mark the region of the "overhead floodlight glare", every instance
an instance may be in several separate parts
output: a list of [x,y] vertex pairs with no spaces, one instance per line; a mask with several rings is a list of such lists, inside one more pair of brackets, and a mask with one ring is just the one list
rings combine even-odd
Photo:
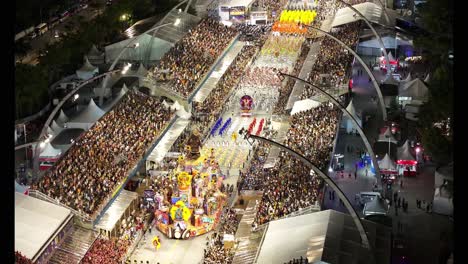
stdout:
[[139,45],[139,43],[136,43],[135,46],[136,49]]
[[330,166],[328,170],[329,172],[333,172],[333,170]]
[[174,26],[178,26],[180,24],[181,20],[180,18],[177,18],[174,23]]
[[45,147],[45,143],[43,142],[41,142],[40,145],[41,148],[44,148]]

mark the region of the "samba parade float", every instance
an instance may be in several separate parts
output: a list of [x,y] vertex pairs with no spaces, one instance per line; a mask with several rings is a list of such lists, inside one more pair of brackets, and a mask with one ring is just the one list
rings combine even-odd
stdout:
[[184,239],[204,234],[214,229],[218,223],[221,216],[222,210],[226,202],[226,194],[220,191],[224,177],[214,156],[214,149],[211,149],[207,155],[200,155],[200,147],[201,143],[198,130],[194,130],[187,143],[185,149],[185,153],[178,157],[177,168],[173,170],[169,176],[174,180],[175,184],[174,190],[166,195],[156,194],[156,200],[157,200],[155,213],[156,223],[156,227],[169,238]]

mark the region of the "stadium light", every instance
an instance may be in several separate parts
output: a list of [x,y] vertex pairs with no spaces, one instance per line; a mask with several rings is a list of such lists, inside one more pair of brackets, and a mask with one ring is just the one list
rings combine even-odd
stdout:
[[180,18],[177,18],[174,23],[174,26],[178,26],[180,24],[181,20]]

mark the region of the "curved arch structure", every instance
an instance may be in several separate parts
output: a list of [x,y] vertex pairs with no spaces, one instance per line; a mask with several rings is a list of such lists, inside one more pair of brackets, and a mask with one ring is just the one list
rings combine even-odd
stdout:
[[393,78],[391,74],[391,70],[389,58],[387,53],[383,42],[380,36],[367,18],[355,8],[350,4],[345,2],[344,0],[336,0],[342,3],[348,7],[361,17],[369,27],[372,31],[376,37],[379,42],[380,45],[385,57],[386,61],[387,74],[390,74],[389,81],[393,80]]
[[318,31],[326,35],[331,38],[337,42],[343,47],[353,54],[355,57],[361,64],[364,68],[371,79],[378,96],[380,104],[383,117],[384,120],[387,120],[387,114],[385,105],[381,91],[379,86],[372,72],[367,65],[362,59],[353,49],[349,47],[344,43],[329,33],[325,31],[315,27],[311,26],[307,26],[307,27]]
[[[255,140],[259,140],[278,147],[286,151],[294,156],[303,162],[307,165],[318,175],[337,193],[339,197],[343,202],[345,206],[350,213],[359,232],[363,246],[371,251],[371,253],[375,253],[373,247],[370,243],[367,234],[357,213],[346,196],[343,192],[329,176],[324,173],[319,169],[309,160],[299,153],[298,153],[290,148],[272,140],[262,137],[246,133],[244,138],[248,139],[251,138]],[[371,263],[376,263],[373,259]],[[373,254],[370,255],[373,256]]]
[[380,179],[380,171],[379,166],[372,148],[368,139],[363,131],[361,127],[353,115],[346,110],[334,97],[323,90],[317,86],[311,83],[297,77],[287,74],[279,72],[279,74],[302,82],[308,85],[317,90],[331,100],[332,103],[339,108],[342,112],[348,116],[356,128],[360,135],[368,152],[371,157],[371,159],[375,169],[376,174],[375,172],[377,178]]

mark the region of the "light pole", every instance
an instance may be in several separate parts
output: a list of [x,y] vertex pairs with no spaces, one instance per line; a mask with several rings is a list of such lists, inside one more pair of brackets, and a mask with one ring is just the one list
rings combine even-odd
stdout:
[[388,81],[392,84],[396,83],[391,74],[391,68],[389,58],[387,53],[383,42],[380,36],[376,31],[375,29],[364,15],[361,13],[350,4],[345,2],[344,0],[336,0],[342,3],[348,7],[361,17],[369,27],[376,37],[380,45],[385,57],[386,63],[387,73],[389,76]]
[[[120,58],[126,50],[128,48],[136,48],[140,45],[138,44],[140,43],[132,44],[141,37],[150,32],[158,29],[165,26],[171,25],[173,23],[166,23],[150,29],[146,31],[138,36],[134,38],[123,48],[122,49],[108,70],[112,72]],[[103,99],[105,92],[105,91],[109,78],[110,77],[106,76],[103,81],[99,98],[99,106],[103,107],[102,106],[103,104]],[[180,19],[178,19],[174,25],[177,26],[179,22],[180,24]]]
[[[331,102],[336,106],[345,114],[349,117],[351,121],[354,125],[356,129],[359,133],[370,156],[375,169],[375,172],[377,179],[380,179],[380,171],[379,166],[372,148],[369,141],[366,136],[361,127],[357,121],[352,114],[347,111],[333,96],[324,91],[324,90],[313,84],[297,77],[284,73],[279,72],[278,71],[279,75],[288,77],[304,83],[315,89],[325,96],[330,99]],[[382,187],[382,182],[381,185]]]
[[342,191],[329,176],[324,173],[319,169],[309,160],[304,156],[288,147],[269,139],[247,133],[246,132],[244,138],[248,139],[251,138],[257,140],[276,146],[282,149],[291,154],[303,162],[307,165],[331,187],[338,195],[338,196],[343,202],[345,206],[349,212],[359,232],[361,238],[361,242],[364,247],[370,250],[370,255],[372,258],[372,263],[375,263],[375,259],[373,254],[375,253],[373,246],[371,244],[363,226],[360,218],[355,210],[346,196]]
[[387,119],[387,114],[385,105],[382,93],[374,75],[373,75],[371,70],[358,54],[351,48],[341,41],[329,33],[325,31],[315,27],[311,26],[307,26],[307,27],[318,31],[326,35],[331,38],[337,42],[343,47],[354,55],[356,59],[360,62],[363,68],[364,68],[371,79],[373,85],[377,93],[379,100],[382,113],[383,117],[383,120],[386,121]]

